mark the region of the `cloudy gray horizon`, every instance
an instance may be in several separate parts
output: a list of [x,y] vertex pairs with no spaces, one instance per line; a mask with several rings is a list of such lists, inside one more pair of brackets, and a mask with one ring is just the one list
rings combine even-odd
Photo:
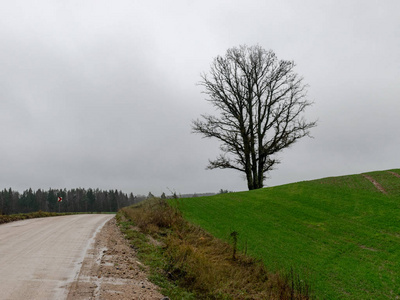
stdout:
[[0,189],[11,187],[16,190],[59,188],[85,188],[116,189],[135,194],[188,193],[217,192],[221,189],[239,191],[247,189],[243,174],[229,170],[204,170],[208,162],[219,154],[219,143],[191,133],[191,122],[204,113],[213,113],[213,108],[206,100],[199,82],[201,73],[208,72],[213,58],[226,53],[226,49],[244,44],[260,46],[274,51],[280,59],[293,60],[296,64],[295,70],[309,86],[308,97],[315,104],[304,113],[308,120],[318,119],[318,126],[311,131],[313,139],[304,138],[278,155],[282,162],[275,170],[269,173],[264,185],[271,186],[311,179],[395,168],[399,168],[400,138],[398,131],[400,127],[400,2],[395,0],[381,1],[243,1],[130,1],[126,0],[108,1],[37,1],[17,0],[1,2],[0,10]]

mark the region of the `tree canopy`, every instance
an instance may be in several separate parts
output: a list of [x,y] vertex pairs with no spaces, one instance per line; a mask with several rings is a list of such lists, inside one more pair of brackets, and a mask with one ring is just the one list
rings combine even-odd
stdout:
[[208,97],[208,101],[219,111],[219,116],[204,114],[192,124],[193,132],[201,134],[205,137],[218,139],[221,143],[220,147],[222,154],[214,160],[210,160],[208,168],[234,169],[245,173],[249,190],[263,187],[265,176],[279,162],[275,154],[288,147],[302,137],[309,136],[311,128],[317,126],[315,121],[307,122],[303,115],[306,108],[312,104],[307,98],[307,85],[303,84],[303,79],[294,72],[295,63],[293,61],[279,60],[272,50],[266,50],[257,45],[250,47],[243,45],[237,48],[228,49],[224,57],[218,56],[213,60],[209,74],[203,73],[200,85],[204,87],[204,92]]

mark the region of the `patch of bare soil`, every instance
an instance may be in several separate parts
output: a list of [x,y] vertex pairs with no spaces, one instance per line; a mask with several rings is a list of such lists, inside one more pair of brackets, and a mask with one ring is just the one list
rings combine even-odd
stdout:
[[88,251],[84,260],[78,277],[72,284],[67,298],[68,300],[93,299],[109,300],[110,299],[141,299],[146,300],[159,299],[168,299],[159,293],[157,286],[148,281],[145,267],[137,260],[135,252],[128,244],[117,227],[115,217],[105,224],[101,231],[97,234],[94,242],[92,246]]

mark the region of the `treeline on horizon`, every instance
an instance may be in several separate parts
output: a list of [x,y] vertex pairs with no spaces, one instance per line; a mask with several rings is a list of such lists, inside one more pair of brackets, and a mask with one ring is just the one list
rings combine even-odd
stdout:
[[[120,208],[134,204],[143,200],[147,197],[140,195],[134,196],[131,192],[129,195],[117,190],[113,190],[105,191],[97,189],[88,189],[80,188],[68,190],[64,189],[50,189],[46,191],[39,189],[35,191],[30,188],[22,193],[14,191],[11,188],[0,191],[0,215],[5,215],[23,213],[27,213],[39,211],[50,212],[117,212]],[[62,197],[62,202],[58,202],[58,197]]]

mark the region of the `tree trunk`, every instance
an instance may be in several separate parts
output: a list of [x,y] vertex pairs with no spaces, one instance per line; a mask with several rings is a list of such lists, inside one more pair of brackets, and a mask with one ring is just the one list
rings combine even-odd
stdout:
[[249,166],[246,171],[246,175],[248,188],[249,190],[253,190],[254,189],[254,185],[252,175],[251,169]]

